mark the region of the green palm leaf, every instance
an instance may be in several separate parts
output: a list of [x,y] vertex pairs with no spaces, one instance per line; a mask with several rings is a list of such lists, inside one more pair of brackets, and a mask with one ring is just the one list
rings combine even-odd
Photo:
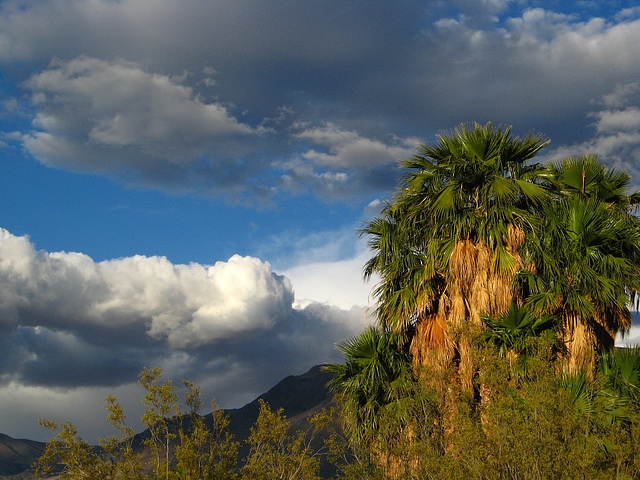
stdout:
[[[407,394],[407,388],[412,376],[411,359],[406,347],[397,335],[371,327],[360,334],[337,345],[338,350],[342,353],[345,359],[345,364],[328,364],[325,369],[336,374],[329,384],[332,389],[344,398],[346,412],[351,421],[351,432],[357,439],[365,439],[374,434],[378,427],[378,422],[382,408],[394,411],[396,403]],[[399,414],[402,410],[396,410]]]

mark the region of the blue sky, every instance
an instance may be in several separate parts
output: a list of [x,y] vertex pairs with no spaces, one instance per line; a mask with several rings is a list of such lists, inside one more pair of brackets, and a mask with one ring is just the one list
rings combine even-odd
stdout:
[[306,1],[17,0],[0,2],[0,349],[0,433],[37,439],[46,438],[36,419],[73,420],[88,439],[109,434],[101,407],[107,393],[117,393],[133,419],[139,414],[140,392],[134,382],[142,367],[161,366],[174,381],[185,378],[201,381],[205,402],[214,397],[225,407],[239,407],[286,375],[302,373],[317,363],[339,360],[333,344],[361,330],[368,321],[369,286],[361,281],[361,269],[369,254],[354,232],[393,192],[399,174],[398,159],[409,157],[419,145],[465,121],[513,125],[516,136],[538,131],[552,140],[539,161],[592,152],[599,154],[608,165],[627,170],[640,187],[640,13],[639,2],[535,2],[500,0],[412,1]]

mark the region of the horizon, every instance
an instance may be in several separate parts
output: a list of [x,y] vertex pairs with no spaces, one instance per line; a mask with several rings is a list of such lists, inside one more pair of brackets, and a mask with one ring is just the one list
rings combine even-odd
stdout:
[[[552,142],[537,159],[541,162],[589,153],[599,155],[607,166],[626,170],[640,189],[640,6],[637,2],[517,2],[502,0],[337,2],[333,1],[254,3],[194,0],[185,5],[157,0],[88,1],[4,0],[0,2],[0,201],[0,341],[4,354],[0,366],[0,431],[14,438],[45,439],[50,435],[36,424],[39,418],[74,422],[88,442],[110,434],[103,405],[107,393],[117,394],[129,419],[137,420],[141,410],[137,376],[143,367],[161,367],[176,385],[181,378],[200,381],[205,405],[214,397],[225,408],[239,408],[288,375],[303,373],[314,365],[341,360],[334,344],[357,333],[372,321],[370,291],[375,282],[364,283],[361,271],[370,254],[356,230],[380,212],[402,175],[397,162],[464,122],[512,126],[514,136],[541,133]],[[640,342],[640,332],[635,326],[625,342]]]

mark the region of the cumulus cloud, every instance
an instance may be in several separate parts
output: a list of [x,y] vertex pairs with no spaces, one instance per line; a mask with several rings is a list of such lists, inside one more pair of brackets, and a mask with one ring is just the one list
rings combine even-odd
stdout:
[[420,140],[413,138],[400,139],[395,137],[391,138],[389,143],[385,143],[377,139],[363,137],[355,131],[347,131],[331,123],[318,127],[305,128],[294,134],[294,138],[310,141],[327,149],[327,152],[321,152],[311,149],[301,155],[305,158],[320,165],[333,166],[339,166],[343,168],[358,168],[371,169],[381,165],[397,164],[399,158],[408,158],[413,154]]
[[166,342],[170,348],[185,348],[209,344],[247,331],[272,327],[278,319],[289,315],[293,298],[292,287],[287,279],[272,272],[270,265],[255,258],[234,256],[227,262],[220,262],[208,267],[197,264],[173,265],[166,258],[138,256],[96,263],[84,254],[59,252],[51,253],[35,251],[26,237],[15,237],[5,230],[0,230],[0,280],[3,286],[0,305],[3,330],[9,331],[21,326],[41,327],[75,332],[86,337],[103,332],[108,335],[122,328],[136,334],[127,336],[124,342],[141,342],[145,337]]
[[81,253],[37,251],[27,237],[14,236],[3,228],[0,232],[0,344],[3,354],[0,364],[0,383],[4,389],[18,385],[54,389],[64,388],[115,387],[132,383],[143,366],[161,366],[172,376],[204,380],[209,387],[206,393],[216,397],[227,406],[235,400],[257,394],[287,374],[301,373],[315,364],[338,360],[335,343],[360,331],[365,324],[365,306],[357,306],[347,309],[311,301],[294,309],[293,287],[287,278],[273,272],[269,264],[252,257],[234,256],[227,261],[208,266],[198,264],[174,265],[164,258],[139,256],[96,262]]
[[[286,161],[274,162],[273,166],[284,172],[278,179],[278,184],[281,189],[298,193],[311,189],[316,194],[336,200],[354,197],[368,190],[389,191],[394,187],[399,159],[408,158],[414,153],[420,140],[412,137],[404,138],[389,136],[383,140],[365,136],[355,130],[346,130],[330,122],[319,126],[311,126],[307,124],[294,124],[292,137],[301,143],[302,153]],[[314,148],[306,148],[309,144]]]

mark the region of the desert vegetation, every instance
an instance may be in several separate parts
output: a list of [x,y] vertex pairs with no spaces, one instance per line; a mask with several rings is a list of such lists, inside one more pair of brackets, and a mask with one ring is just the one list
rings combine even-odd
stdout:
[[615,348],[615,338],[630,328],[640,289],[640,223],[635,214],[640,194],[630,191],[631,178],[624,172],[608,168],[593,155],[540,164],[534,158],[548,142],[540,135],[512,136],[510,128],[472,124],[439,136],[434,144],[420,146],[414,158],[402,162],[403,175],[396,192],[379,216],[365,224],[361,231],[374,254],[364,267],[365,276],[381,278],[374,290],[376,324],[338,346],[345,362],[325,367],[334,374],[335,409],[315,415],[306,431],[292,433],[285,417],[263,404],[248,441],[249,455],[238,463],[238,445],[226,432],[225,415],[215,408],[211,423],[203,422],[197,385],[185,382],[187,412],[180,411],[174,386],[161,380],[160,370],[144,371],[140,378],[147,410],[143,421],[149,432],[143,447],[132,444],[133,435],[115,398],[107,398],[108,417],[121,436],[104,441],[99,453],[79,438],[72,424],[43,424],[56,432],[37,468],[40,475],[58,473],[64,478],[199,479],[320,479],[321,461],[332,466],[330,476],[347,479],[457,479],[637,478],[640,474],[640,348]]
[[245,442],[249,448],[247,456],[239,461],[239,444],[228,431],[229,417],[212,402],[213,413],[201,416],[202,403],[198,385],[184,380],[182,391],[184,398],[180,401],[177,387],[169,380],[164,380],[162,369],[143,369],[139,377],[139,383],[144,392],[143,399],[145,410],[142,420],[146,430],[139,435],[126,424],[126,417],[115,396],[109,396],[106,401],[109,422],[119,434],[100,441],[100,446],[92,446],[78,436],[76,427],[70,421],[60,425],[44,420],[40,423],[55,435],[47,444],[45,452],[34,466],[34,472],[38,478],[83,479],[178,480],[319,479],[320,458],[329,447],[312,448],[315,439],[333,420],[330,412],[322,411],[308,420],[308,427],[304,431],[292,432],[289,423],[280,410],[273,411],[265,402],[261,401],[259,415]]

